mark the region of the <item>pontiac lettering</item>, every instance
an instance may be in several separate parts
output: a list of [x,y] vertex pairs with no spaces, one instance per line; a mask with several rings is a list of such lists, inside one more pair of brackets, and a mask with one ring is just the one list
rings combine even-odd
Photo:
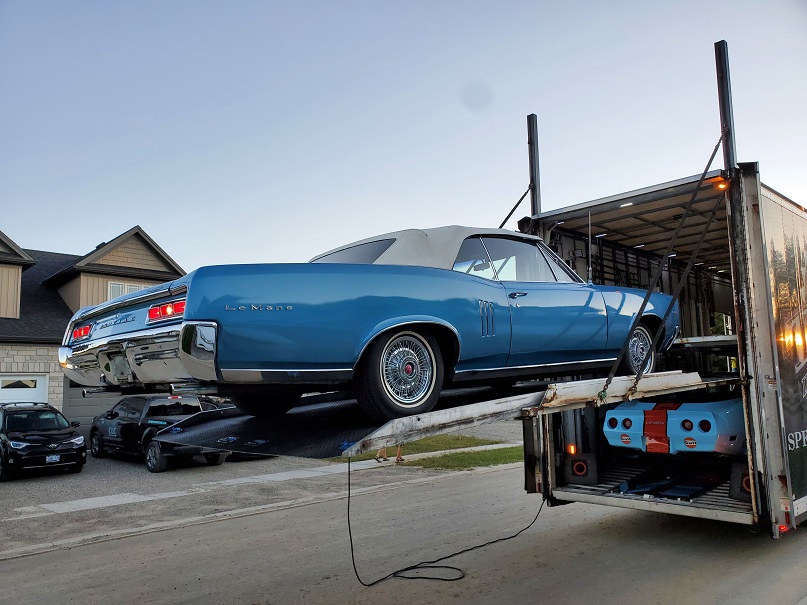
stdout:
[[116,325],[130,322],[135,320],[135,316],[133,314],[129,314],[122,317],[116,317],[109,320],[98,323],[96,326],[97,329],[102,329]]
[[289,311],[293,310],[293,305],[278,305],[260,304],[240,305],[236,307],[232,306],[225,302],[225,311]]

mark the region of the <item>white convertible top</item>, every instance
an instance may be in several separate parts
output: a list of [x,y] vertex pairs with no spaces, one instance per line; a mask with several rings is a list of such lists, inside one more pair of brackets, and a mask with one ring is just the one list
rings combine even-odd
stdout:
[[427,229],[409,229],[380,235],[353,242],[328,251],[312,258],[310,263],[329,255],[359,245],[381,240],[395,239],[394,243],[372,263],[374,264],[403,265],[420,266],[448,269],[452,268],[462,242],[471,236],[508,236],[526,240],[543,241],[538,237],[503,229],[469,227],[454,225]]

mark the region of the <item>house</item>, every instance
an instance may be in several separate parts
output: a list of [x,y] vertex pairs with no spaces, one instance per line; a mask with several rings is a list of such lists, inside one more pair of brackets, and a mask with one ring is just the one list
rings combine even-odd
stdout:
[[115,398],[82,398],[81,386],[71,383],[62,374],[58,361],[58,350],[71,315],[80,308],[97,304],[118,296],[183,276],[185,272],[139,225],[111,240],[100,244],[85,256],[24,249],[0,231],[0,401],[46,401],[62,410],[69,419],[87,422],[102,410],[110,407]]

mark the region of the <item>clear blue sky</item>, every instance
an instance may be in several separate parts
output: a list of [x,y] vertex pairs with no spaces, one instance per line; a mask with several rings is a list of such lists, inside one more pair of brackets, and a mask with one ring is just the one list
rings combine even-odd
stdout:
[[[497,226],[527,187],[526,115],[538,114],[543,208],[553,209],[700,173],[720,134],[713,43],[724,38],[729,47],[739,161],[759,161],[763,182],[807,206],[807,33],[807,0],[634,2],[464,1],[174,1],[0,0],[0,230],[22,247],[82,255],[139,223],[186,271],[205,264],[303,261],[337,245],[386,231],[451,224]],[[530,210],[526,200],[507,227]]]

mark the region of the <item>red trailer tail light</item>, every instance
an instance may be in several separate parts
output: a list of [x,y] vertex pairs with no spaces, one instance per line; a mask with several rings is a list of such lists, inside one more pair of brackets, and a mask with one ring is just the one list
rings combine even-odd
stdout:
[[159,321],[183,316],[187,302],[183,299],[158,305],[151,306],[148,310],[148,322]]
[[575,460],[572,465],[572,471],[574,475],[579,477],[586,476],[588,472],[588,468],[586,462],[582,460]]
[[87,338],[90,334],[92,328],[92,324],[88,324],[74,329],[72,333],[72,340],[79,340]]

